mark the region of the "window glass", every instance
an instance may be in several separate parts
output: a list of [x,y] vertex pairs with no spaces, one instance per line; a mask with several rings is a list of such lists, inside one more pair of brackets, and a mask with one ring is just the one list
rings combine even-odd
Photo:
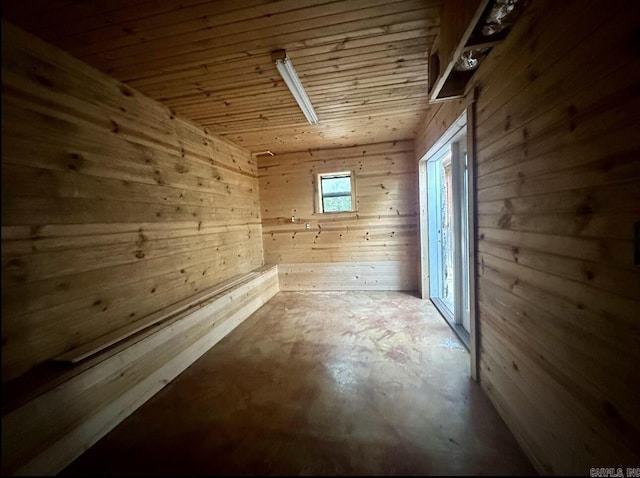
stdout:
[[353,210],[352,184],[351,177],[351,173],[333,173],[320,175],[320,188],[322,212],[349,212]]
[[323,198],[323,211],[326,212],[352,211],[351,196],[342,196],[340,197],[333,197]]

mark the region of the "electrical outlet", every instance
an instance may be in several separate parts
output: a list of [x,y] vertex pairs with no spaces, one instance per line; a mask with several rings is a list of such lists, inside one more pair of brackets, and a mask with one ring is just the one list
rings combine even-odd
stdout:
[[311,230],[312,228],[311,224],[310,223],[306,223],[306,228],[307,230]]

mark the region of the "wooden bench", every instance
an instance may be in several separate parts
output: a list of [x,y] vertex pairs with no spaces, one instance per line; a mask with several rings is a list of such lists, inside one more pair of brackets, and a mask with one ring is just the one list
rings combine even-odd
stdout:
[[12,439],[2,439],[2,474],[56,474],[166,385],[279,291],[277,266],[266,266],[235,278],[138,321],[56,358],[57,364],[50,364],[44,376],[36,386],[17,383],[9,395],[9,405],[3,402],[2,435]]

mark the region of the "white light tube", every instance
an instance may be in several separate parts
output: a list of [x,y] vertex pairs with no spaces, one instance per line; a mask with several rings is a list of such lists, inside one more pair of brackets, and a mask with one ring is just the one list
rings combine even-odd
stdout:
[[276,59],[276,65],[277,69],[300,107],[306,118],[310,124],[318,124],[318,118],[310,101],[288,56],[285,55],[283,59]]

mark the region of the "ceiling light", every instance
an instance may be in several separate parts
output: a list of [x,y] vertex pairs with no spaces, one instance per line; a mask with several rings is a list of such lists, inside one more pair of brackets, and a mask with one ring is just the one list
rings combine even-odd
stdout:
[[310,101],[285,50],[272,51],[272,58],[276,63],[276,67],[310,124],[318,124],[318,118]]

